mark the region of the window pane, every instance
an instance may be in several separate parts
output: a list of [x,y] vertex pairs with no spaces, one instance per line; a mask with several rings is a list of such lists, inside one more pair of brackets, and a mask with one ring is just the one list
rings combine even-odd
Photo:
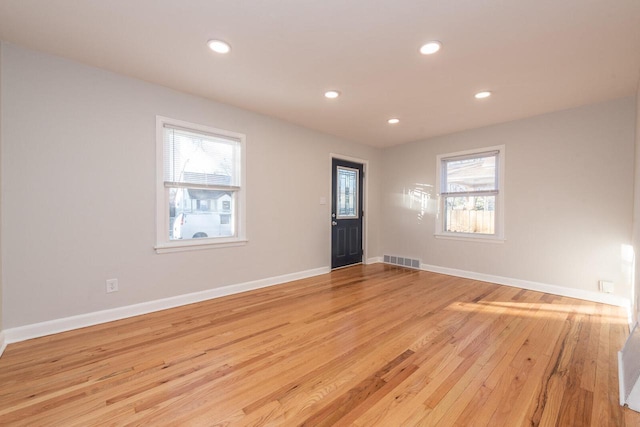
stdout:
[[341,219],[348,218],[358,218],[358,183],[359,171],[356,169],[341,167],[337,167],[337,184],[338,188],[337,207],[337,218]]
[[491,154],[473,158],[466,158],[458,160],[443,160],[444,172],[444,179],[442,191],[446,193],[459,192],[488,191],[492,191],[497,190],[496,154]]
[[208,190],[188,188],[174,188],[169,188],[170,228],[169,232],[170,240],[221,237],[231,237],[235,235],[234,225],[235,211],[235,191]]
[[473,196],[465,197],[447,196],[445,199],[445,231],[450,232],[472,233],[483,234],[495,234],[495,196]]
[[234,141],[206,134],[201,134],[180,129],[164,127],[164,181],[217,186],[239,186],[239,144]]

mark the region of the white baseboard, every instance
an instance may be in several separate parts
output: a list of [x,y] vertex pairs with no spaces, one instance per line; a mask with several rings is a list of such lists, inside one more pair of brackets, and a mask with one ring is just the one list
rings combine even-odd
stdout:
[[[509,286],[563,296],[627,308],[626,309],[631,317],[631,302],[630,299],[610,294],[595,292],[572,288],[524,280],[486,274],[451,268],[437,266],[421,263],[420,269],[427,271],[459,277],[477,280]],[[367,259],[367,264],[384,263],[383,257],[373,257]],[[630,316],[629,318],[630,325],[633,323]]]
[[437,273],[472,279],[530,290],[579,299],[622,307],[626,308],[629,312],[630,306],[630,299],[605,293],[601,293],[566,287],[524,280],[491,275],[444,267],[422,264],[420,269]]
[[5,336],[4,331],[0,331],[0,357],[1,357],[7,345],[7,343],[5,339]]
[[216,298],[271,286],[328,273],[331,271],[328,266],[249,282],[226,286],[198,292],[111,309],[52,320],[4,330],[4,338],[0,333],[0,342],[4,346],[8,344],[71,330],[135,316]]
[[[332,270],[329,266],[248,282],[152,301],[117,308],[79,315],[8,329],[0,332],[0,356],[8,344],[48,335],[108,322],[216,298],[302,279],[328,273]],[[629,309],[631,303],[628,299],[612,295],[516,279],[508,278],[425,264],[421,264],[422,270],[472,279],[564,296],[608,304],[623,307]],[[379,263],[383,261],[382,257],[367,258],[367,264]]]

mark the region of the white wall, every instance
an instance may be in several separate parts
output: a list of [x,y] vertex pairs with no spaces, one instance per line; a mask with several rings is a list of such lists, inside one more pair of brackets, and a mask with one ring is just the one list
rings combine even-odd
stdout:
[[[5,329],[239,283],[330,266],[330,204],[320,205],[320,197],[330,198],[330,152],[369,160],[371,166],[367,177],[370,188],[379,188],[380,150],[345,141],[270,118],[58,58],[4,44],[2,62],[2,154],[3,190],[1,242],[5,250],[2,261],[4,266],[3,325]],[[160,115],[247,134],[247,227],[249,242],[247,246],[159,255],[155,253],[155,115]],[[376,191],[370,191],[368,219],[369,223],[368,257],[378,257],[379,206]],[[120,291],[106,295],[105,279],[118,278]]]
[[[615,287],[615,295],[630,298],[630,266],[621,260],[621,245],[630,243],[632,223],[635,109],[633,98],[628,98],[435,138],[384,150],[384,177],[382,191],[382,216],[385,220],[382,235],[382,253],[418,258],[425,264],[588,291],[597,292],[599,279],[613,280]],[[502,244],[434,239],[437,189],[431,187],[432,202],[424,215],[408,206],[407,193],[419,183],[435,186],[436,177],[436,155],[502,144],[506,145],[506,242]]]

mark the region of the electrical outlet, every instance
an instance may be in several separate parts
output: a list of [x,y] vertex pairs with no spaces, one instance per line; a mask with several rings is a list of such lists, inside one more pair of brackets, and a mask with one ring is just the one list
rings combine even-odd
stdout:
[[600,280],[600,291],[606,293],[613,293],[614,291],[614,286],[613,282],[610,281]]
[[108,293],[117,292],[118,290],[118,279],[109,279],[107,280],[106,281],[106,292]]

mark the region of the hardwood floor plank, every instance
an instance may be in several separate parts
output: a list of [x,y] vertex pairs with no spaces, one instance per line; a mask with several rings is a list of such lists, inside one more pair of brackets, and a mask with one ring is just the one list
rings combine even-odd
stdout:
[[262,426],[270,425],[357,426],[435,425],[484,426],[556,425],[639,426],[640,415],[617,404],[617,353],[629,332],[624,311],[618,308],[510,287],[382,264],[344,268],[325,275],[9,345],[0,359],[0,425],[19,426],[187,425]]
[[561,300],[571,306],[563,332],[556,343],[552,360],[543,376],[543,382],[538,399],[538,404],[533,416],[534,423],[540,420],[540,425],[557,425],[561,410],[564,395],[569,386],[570,376],[570,365],[575,357],[580,357],[576,353],[583,324],[579,321],[585,318],[578,313],[581,302]]
[[[383,378],[388,372],[407,358],[414,352],[407,350],[378,371],[335,400],[329,405],[325,406],[322,410],[318,411],[301,423],[302,426],[332,426],[338,421],[354,409],[366,401],[379,390],[383,388],[387,383]],[[401,381],[412,374],[418,368],[412,365],[402,370],[396,378]],[[393,382],[394,378],[389,379]]]
[[[457,322],[455,327],[449,323],[443,332],[434,337],[433,341],[419,340],[423,345],[416,347],[418,351],[415,363],[421,364],[425,371],[426,376],[421,373],[415,376],[416,382],[410,383],[408,389],[402,391],[394,390],[395,399],[380,403],[385,406],[384,411],[386,415],[381,419],[377,418],[375,422],[383,425],[387,423],[394,423],[397,418],[402,417],[406,406],[415,399],[420,399],[419,392],[428,396],[431,391],[424,391],[434,387],[441,389],[443,385],[440,381],[446,381],[449,374],[434,378],[434,373],[442,371],[447,372],[452,368],[454,373],[459,370],[458,364],[465,358],[455,357],[462,346],[463,350],[469,343],[473,343],[475,337],[479,332],[470,336],[460,331],[465,325],[473,324],[473,318],[479,314],[465,309],[463,304],[456,305],[457,311],[468,314],[461,318],[462,322]],[[447,345],[441,354],[431,356],[431,349],[440,347],[433,344],[442,342],[446,341]],[[357,421],[361,425],[371,425],[374,421],[365,417]],[[424,405],[416,406],[422,411]],[[432,344],[428,348],[426,343]]]
[[[443,380],[430,374],[426,383],[411,384],[409,390],[394,390],[395,400],[387,400],[387,407],[383,410],[387,414],[384,418],[375,420],[382,425],[391,425],[407,411],[406,407],[413,406],[418,409],[403,423],[408,425],[412,423],[425,422],[435,423],[441,416],[443,411],[449,409],[450,402],[442,404],[442,393],[447,393],[450,401],[455,399],[461,389],[468,387],[467,381],[470,376],[466,374],[469,370],[473,354],[469,349],[473,348],[480,352],[476,339],[460,340],[455,336],[463,335],[459,329],[451,336],[443,362],[452,360],[451,357],[458,356],[453,359],[454,365],[447,364],[447,367],[453,367],[452,373],[447,370]],[[487,348],[483,348],[484,354],[473,366],[475,373],[480,367],[489,371],[491,366],[486,366],[486,362],[499,346],[494,343]],[[425,367],[430,368],[436,373],[443,369],[439,365],[424,363]],[[413,399],[419,400],[421,395],[428,396],[422,405],[411,404]],[[479,335],[482,330],[483,323],[475,323],[477,331],[474,335]],[[361,425],[366,425],[373,420],[360,420]],[[449,393],[453,386],[457,386],[457,391],[449,395]],[[511,288],[506,288],[505,294],[510,297]],[[475,324],[470,317],[466,325]],[[437,411],[431,410],[434,405],[439,406]],[[458,381],[456,380],[465,374],[467,377]],[[501,333],[495,338],[499,343]],[[482,309],[475,315],[482,316]],[[433,361],[442,360],[438,357],[434,357]],[[500,330],[501,322],[496,321]],[[508,326],[504,326],[504,330],[508,331]],[[429,415],[426,419],[421,414]],[[434,392],[432,387],[436,387]]]
[[539,420],[539,408],[544,405],[541,397],[547,384],[550,373],[555,365],[562,350],[562,346],[556,345],[548,346],[547,343],[561,343],[565,339],[567,331],[566,322],[570,313],[565,310],[558,310],[547,304],[540,308],[546,313],[545,319],[540,327],[536,329],[537,334],[532,334],[531,338],[528,343],[529,359],[533,362],[533,366],[512,410],[506,419],[505,425],[535,425]]
[[[609,363],[611,359],[609,350],[610,342],[609,338],[611,327],[609,323],[602,322],[599,324],[598,339],[598,345],[595,351],[596,355],[594,382],[592,389],[584,388],[594,393],[593,405],[591,411],[591,418],[594,423],[598,423],[602,426],[612,419],[608,399],[609,376],[612,369],[610,368]],[[610,318],[610,311],[608,307],[598,307],[598,313]]]
[[575,319],[581,322],[581,326],[577,340],[575,350],[572,355],[571,361],[568,366],[568,371],[566,387],[562,397],[559,416],[557,422],[560,426],[566,424],[583,426],[586,425],[591,425],[591,411],[593,399],[593,392],[583,389],[580,385],[581,383],[582,373],[585,362],[584,356],[587,352],[591,329],[589,326],[589,314],[579,314]]
[[593,392],[596,384],[596,369],[598,365],[598,358],[600,339],[600,334],[602,331],[600,320],[603,314],[603,310],[600,305],[597,309],[595,316],[589,316],[589,324],[590,328],[589,341],[586,351],[586,357],[583,367],[583,371],[581,379],[581,387],[586,390]]

